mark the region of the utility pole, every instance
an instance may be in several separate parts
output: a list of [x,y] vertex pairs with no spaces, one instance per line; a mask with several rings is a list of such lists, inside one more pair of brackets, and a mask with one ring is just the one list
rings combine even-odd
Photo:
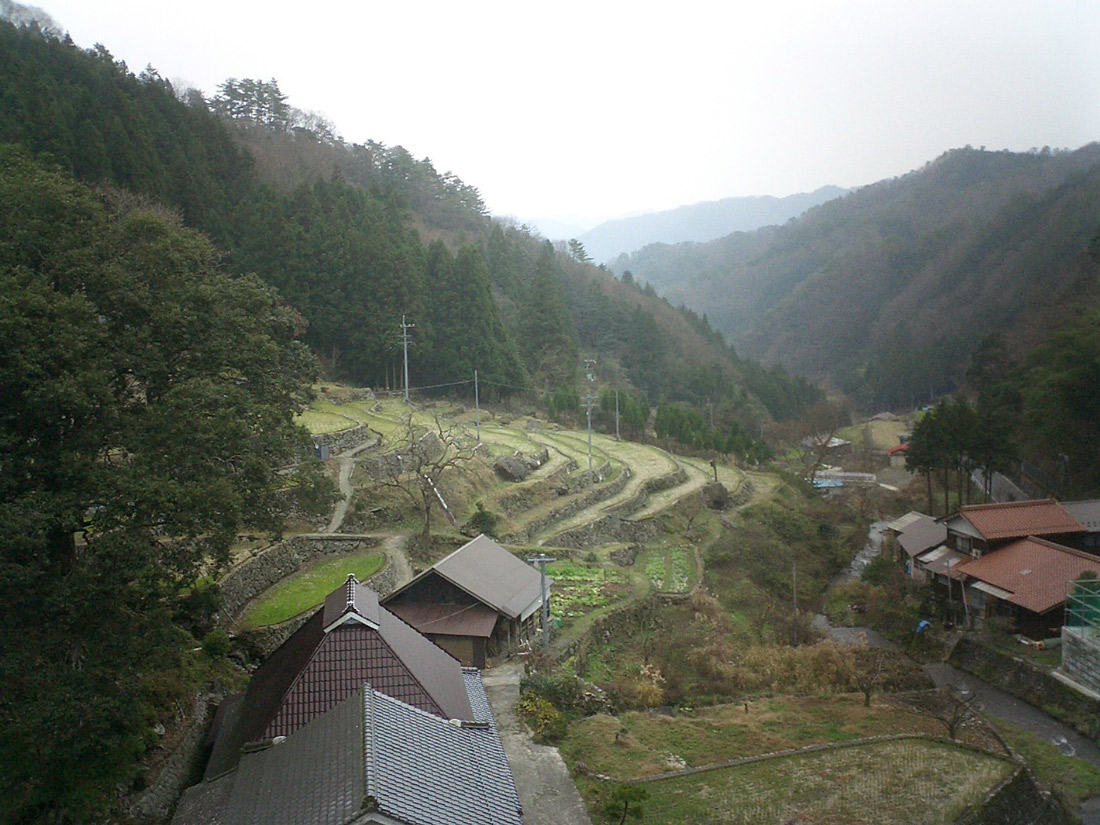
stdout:
[[620,441],[619,413],[619,392],[616,388],[615,393],[615,412],[616,434],[616,441]]
[[401,323],[402,333],[402,340],[404,355],[404,367],[403,371],[404,387],[404,400],[407,405],[409,402],[408,354],[408,348],[410,337],[409,330],[416,327],[414,324],[410,324],[406,322],[406,318],[403,314]]
[[542,607],[543,647],[545,653],[549,653],[550,646],[549,629],[549,615],[548,592],[546,574],[546,565],[558,559],[548,557],[544,554],[540,554],[537,558],[529,558],[527,561],[539,567],[541,580]]
[[479,400],[478,377],[478,373],[475,368],[474,373],[475,405],[475,423],[477,436],[477,440],[480,444],[480,415]]
[[589,388],[586,393],[585,400],[587,419],[588,459],[588,485],[592,487],[593,481],[592,425],[592,410],[594,401],[596,400],[591,391],[591,385],[594,380],[592,369],[595,364],[595,359],[585,359],[586,371],[586,377],[589,384]]

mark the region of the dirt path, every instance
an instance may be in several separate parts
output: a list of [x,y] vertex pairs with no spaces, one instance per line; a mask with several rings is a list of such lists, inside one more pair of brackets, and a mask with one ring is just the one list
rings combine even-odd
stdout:
[[519,700],[519,683],[523,670],[522,663],[512,661],[483,672],[483,679],[502,743],[509,761],[523,810],[524,825],[592,825],[585,806],[564,762],[556,748],[533,743],[526,727],[516,716],[514,709]]
[[394,569],[394,588],[401,587],[413,578],[413,572],[406,551],[408,536],[401,534],[396,534],[386,538],[381,545],[387,559],[387,563]]
[[351,479],[358,454],[378,444],[378,439],[373,439],[337,456],[339,467],[338,485],[342,498],[335,504],[333,515],[329,524],[323,532],[332,534],[337,532],[341,526],[346,515],[353,493]]

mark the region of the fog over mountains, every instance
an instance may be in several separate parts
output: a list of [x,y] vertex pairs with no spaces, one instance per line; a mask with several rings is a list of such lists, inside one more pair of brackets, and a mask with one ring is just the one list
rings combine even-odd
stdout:
[[674,209],[607,221],[578,236],[591,258],[598,263],[608,262],[620,254],[633,252],[651,243],[705,242],[737,232],[749,231],[771,225],[783,224],[815,206],[843,195],[847,190],[837,186],[826,186],[809,193],[798,193],[784,197],[762,196],[733,197],[683,206]]

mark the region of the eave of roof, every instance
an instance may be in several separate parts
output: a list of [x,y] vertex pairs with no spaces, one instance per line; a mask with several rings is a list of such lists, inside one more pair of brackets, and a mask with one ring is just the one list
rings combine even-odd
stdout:
[[1084,527],[1057,502],[1051,499],[975,505],[968,505],[960,508],[959,513],[985,540],[993,540],[1031,536],[1059,535],[1086,532]]
[[1084,572],[1089,570],[1100,573],[1100,558],[1038,537],[1028,537],[959,566],[957,573],[981,581],[1013,595],[1005,600],[1038,614],[1046,613],[1065,601],[1068,584]]

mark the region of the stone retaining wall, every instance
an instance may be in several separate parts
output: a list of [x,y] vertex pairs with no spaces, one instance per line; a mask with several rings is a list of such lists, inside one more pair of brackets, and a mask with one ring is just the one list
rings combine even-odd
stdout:
[[314,436],[315,443],[329,446],[330,454],[334,455],[354,449],[371,440],[372,436],[368,426],[364,424],[360,424],[351,428],[330,433],[326,433]]
[[554,545],[578,549],[589,548],[611,543],[626,542],[649,542],[656,538],[660,531],[660,526],[656,517],[637,520],[630,520],[625,517],[638,510],[652,493],[672,488],[687,481],[687,473],[680,467],[676,472],[645,482],[636,494],[627,501],[608,510],[604,516],[585,525],[554,535],[553,539]]
[[297,536],[272,546],[239,564],[228,572],[219,583],[222,604],[218,617],[218,625],[228,628],[236,618],[247,602],[259,595],[277,582],[297,571],[302,566],[323,557],[349,554],[376,547],[379,541],[371,536],[328,534],[309,534]]
[[161,769],[156,778],[147,788],[127,799],[123,804],[131,819],[139,825],[152,825],[166,821],[174,806],[185,788],[192,784],[201,768],[202,749],[214,706],[223,698],[225,694],[202,691],[194,696],[192,712],[185,735]]
[[624,467],[615,480],[588,488],[589,492],[538,519],[529,523],[524,530],[501,538],[501,543],[522,544],[529,541],[531,537],[555,522],[565,519],[599,502],[616,495],[624,489],[630,478],[630,471]]
[[1007,692],[1045,711],[1094,741],[1100,742],[1100,702],[1079,693],[1044,670],[1032,666],[1023,660],[982,644],[978,641],[964,636],[956,644],[947,660],[954,666],[972,673]]

